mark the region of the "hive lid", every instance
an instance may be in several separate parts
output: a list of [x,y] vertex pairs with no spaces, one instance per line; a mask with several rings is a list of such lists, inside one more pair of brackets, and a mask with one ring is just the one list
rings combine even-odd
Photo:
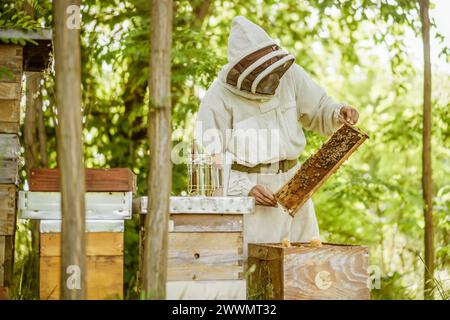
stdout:
[[[170,198],[170,207],[169,209],[171,214],[250,214],[254,212],[255,208],[255,201],[253,197],[186,197],[176,196]],[[145,195],[144,197],[140,197],[133,200],[133,213],[147,214],[147,198]]]
[[0,134],[0,159],[13,160],[15,160],[19,158],[20,152],[20,145],[18,136],[15,134]]
[[[87,192],[136,192],[136,176],[129,168],[85,168],[85,183]],[[29,184],[30,191],[35,191],[56,192],[60,191],[60,173],[59,169],[41,168],[33,168],[30,173]]]
[[[132,192],[90,192],[85,194],[86,219],[101,220],[121,220],[131,218],[132,200]],[[58,220],[61,219],[61,194],[58,192],[42,192],[20,191],[18,204],[19,214],[19,218],[26,219]]]

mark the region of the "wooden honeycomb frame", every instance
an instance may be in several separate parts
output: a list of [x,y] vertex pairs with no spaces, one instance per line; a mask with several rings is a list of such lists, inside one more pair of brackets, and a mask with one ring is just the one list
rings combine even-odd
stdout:
[[324,145],[302,164],[301,168],[296,173],[293,178],[286,183],[275,193],[278,202],[293,218],[298,210],[322,185],[349,157],[369,136],[359,129],[345,122],[324,144]]

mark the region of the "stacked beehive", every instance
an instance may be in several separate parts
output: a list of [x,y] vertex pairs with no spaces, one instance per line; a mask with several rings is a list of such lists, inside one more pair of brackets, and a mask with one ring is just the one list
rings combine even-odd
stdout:
[[23,60],[21,46],[0,44],[0,288],[2,292],[6,292],[11,283],[12,277],[14,250],[14,239],[16,215],[16,200],[18,176],[18,161],[20,149],[18,134],[19,132],[20,108],[22,69]]
[[[132,195],[136,188],[136,177],[129,169],[116,169],[86,169],[86,235],[87,299],[115,299],[123,297],[123,244],[124,220],[131,218],[132,200]],[[59,185],[59,171],[55,169],[32,169],[30,179],[30,192],[19,192],[19,213],[21,218],[40,220],[40,299],[58,299],[60,292],[59,286],[60,278],[61,246],[61,217]]]
[[[170,207],[167,288],[167,299],[246,299],[246,285],[244,263],[244,248],[246,244],[243,231],[244,223],[244,215],[253,213],[255,207],[254,198],[250,197],[170,197]],[[134,199],[133,212],[141,214],[144,219],[147,212],[147,197]],[[141,241],[146,236],[141,228]]]

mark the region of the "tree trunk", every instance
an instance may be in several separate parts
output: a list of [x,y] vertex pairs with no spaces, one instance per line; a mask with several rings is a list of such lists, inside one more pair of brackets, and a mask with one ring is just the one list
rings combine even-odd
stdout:
[[[37,102],[41,100],[40,91],[40,87],[41,73],[29,72],[26,75],[26,105],[24,127],[23,131],[24,143],[25,166],[27,175],[29,182],[30,173],[31,169],[37,166],[38,160],[38,141],[36,140],[37,118],[37,109],[38,107]],[[39,283],[39,258],[38,260],[40,238],[39,229],[39,220],[30,220],[29,224],[31,233],[32,259],[34,267],[34,277],[38,280],[34,283]],[[39,288],[36,287],[32,289],[38,296]]]
[[[36,132],[37,126],[40,126],[40,122],[44,117],[38,118],[39,114],[42,115],[42,97],[40,89],[40,83],[42,78],[42,74],[37,72],[26,72],[26,107],[23,133],[24,141],[24,150],[26,174],[29,182],[30,172],[32,168],[38,166],[38,152],[39,142],[36,138]],[[29,223],[31,234],[31,242],[32,252],[31,252],[33,268],[33,276],[36,280],[33,287],[31,290],[39,297],[39,260],[40,230],[40,224],[39,220],[30,220]],[[34,18],[35,16],[35,12],[34,7],[27,2],[24,2],[24,10],[26,14]],[[43,165],[44,155],[41,151],[40,158],[40,164]],[[47,150],[45,150],[45,158],[46,154]],[[45,166],[48,164],[45,161]]]
[[42,100],[41,98],[37,100],[36,110],[37,114],[38,138],[39,142],[40,166],[44,167],[48,167],[47,141],[47,137],[46,132],[44,118],[44,113],[42,109]]
[[36,103],[40,96],[38,97],[40,89],[39,88],[39,84],[41,77],[39,73],[33,72],[28,72],[26,75],[26,106],[24,126],[24,145],[25,165],[28,178],[31,169],[37,166],[38,162],[38,153],[37,130],[37,108]]
[[170,156],[171,152],[171,107],[170,90],[171,68],[172,20],[173,0],[153,0],[151,18],[151,39],[150,76],[149,80],[150,90],[149,118],[148,129],[150,152],[150,158],[148,188],[148,213],[145,219],[145,232],[143,266],[143,273],[141,279],[141,288],[146,298],[165,299],[166,293],[168,242],[169,198],[170,200],[172,167]]
[[56,102],[58,113],[57,139],[58,165],[61,172],[61,206],[62,210],[61,265],[61,271],[60,286],[62,299],[85,299],[85,280],[86,276],[85,261],[85,179],[82,155],[81,90],[80,45],[79,30],[68,22],[75,13],[67,8],[72,5],[80,5],[80,0],[59,0],[53,2],[53,14],[55,35],[54,39]]
[[422,163],[422,183],[424,206],[425,234],[424,235],[425,259],[424,284],[424,299],[433,299],[434,257],[433,230],[432,195],[432,171],[431,148],[432,112],[431,90],[432,90],[430,53],[430,37],[429,4],[429,0],[419,0],[420,10],[420,15],[422,26],[423,52],[424,60],[424,75],[423,98],[423,140]]

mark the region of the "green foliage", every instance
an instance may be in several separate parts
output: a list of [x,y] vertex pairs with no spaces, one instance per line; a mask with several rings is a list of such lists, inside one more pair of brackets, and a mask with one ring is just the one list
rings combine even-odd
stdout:
[[[38,1],[14,1],[4,0],[0,6],[0,29],[13,29],[25,31],[36,31],[42,27],[40,22],[33,17],[27,14],[24,10],[24,6],[27,2],[38,14],[44,11],[43,7],[40,5]],[[0,38],[0,41],[6,43],[18,44],[24,46],[25,46],[27,42],[37,45],[37,42],[31,39],[23,38]]]
[[[213,1],[205,18],[200,14],[204,1],[175,0],[176,13],[173,24],[172,77],[172,114],[173,144],[191,141],[193,123],[202,92],[210,85],[227,59],[227,40],[232,17],[241,14],[260,24],[288,50],[296,56],[297,63],[303,66],[336,100],[346,101],[361,111],[361,126],[371,137],[358,151],[322,188],[314,197],[323,241],[363,244],[370,247],[371,264],[379,265],[383,273],[381,289],[372,291],[373,299],[422,299],[423,264],[420,259],[423,251],[423,220],[421,186],[421,116],[422,70],[412,63],[405,41],[409,32],[421,36],[417,2],[405,0],[327,0],[315,1],[279,0]],[[81,35],[82,55],[83,133],[86,167],[130,167],[138,176],[138,196],[147,194],[148,149],[147,134],[149,52],[150,2],[145,0],[127,1],[84,0],[82,7],[82,24]],[[433,146],[436,264],[437,298],[447,298],[449,261],[450,163],[450,130],[448,74],[436,70],[433,74]],[[125,242],[125,265],[126,299],[139,299],[137,280],[139,242],[138,233],[139,223],[136,217],[126,223]],[[53,74],[47,71],[43,99],[50,167],[56,167],[56,112]],[[27,243],[28,229],[20,227],[18,231],[18,246],[16,272],[17,298],[33,297],[25,288],[32,288],[34,283],[25,281],[26,271],[32,258]],[[186,190],[186,167],[174,164],[172,177],[173,195]],[[41,26],[51,26],[51,1],[32,1],[37,10],[37,20]],[[308,145],[300,160],[306,159],[326,139],[307,131]],[[1,11],[8,10],[22,10],[23,1],[6,1]],[[444,45],[440,53],[448,59],[449,51]],[[442,35],[437,31],[435,37],[443,41]]]

